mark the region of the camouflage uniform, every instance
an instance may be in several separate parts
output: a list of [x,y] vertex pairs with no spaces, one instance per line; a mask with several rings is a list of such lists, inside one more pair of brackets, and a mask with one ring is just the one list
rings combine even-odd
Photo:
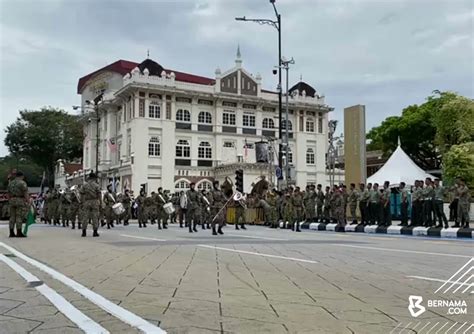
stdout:
[[295,191],[292,196],[291,199],[294,208],[294,212],[295,216],[294,219],[294,226],[297,232],[299,229],[299,223],[304,220],[305,205],[304,207],[303,195],[300,191]]
[[444,222],[444,227],[447,228],[449,227],[447,219],[445,214],[444,211],[443,204],[444,206],[445,189],[443,186],[439,185],[434,187],[434,201],[433,201],[435,216],[435,224],[436,222],[436,218],[440,219],[439,220],[439,227],[442,227]]
[[62,227],[69,226],[68,218],[69,220],[68,214],[70,210],[71,201],[70,197],[70,193],[69,189],[66,189],[61,195],[60,193],[59,204],[59,209],[62,222]]
[[284,223],[288,223],[291,224],[294,222],[295,216],[295,211],[291,197],[290,198],[291,194],[290,193],[286,193],[283,198],[283,219]]
[[193,189],[187,191],[186,196],[187,194],[187,209],[186,220],[190,233],[197,232],[196,226],[200,223],[199,218],[200,220],[200,212],[199,208],[201,204],[200,193]]
[[392,224],[391,219],[392,221],[391,214],[391,203],[390,205],[391,191],[389,187],[385,188],[381,195],[382,224],[381,225],[389,226]]
[[[209,195],[211,206],[212,218],[211,224],[213,232],[212,234],[215,235],[219,234],[223,234],[222,228],[225,223],[226,211],[225,205],[227,200],[225,194],[221,190],[214,187],[211,191]],[[218,226],[218,230],[216,233],[216,223]]]
[[159,192],[156,196],[157,213],[158,225],[158,229],[161,229],[161,221],[163,221],[163,228],[167,228],[166,225],[167,225],[168,215],[164,209],[163,206],[165,204],[169,201],[168,197],[163,193]]
[[122,203],[124,208],[124,213],[120,216],[122,217],[119,218],[124,220],[124,226],[126,226],[129,224],[129,220],[131,216],[131,203],[132,201],[130,195],[127,193],[123,193],[118,200]]
[[95,179],[90,179],[81,187],[80,191],[82,208],[81,207],[82,230],[83,236],[86,236],[86,230],[90,220],[93,226],[94,233],[93,236],[99,236],[97,232],[99,225],[99,212],[100,204],[101,192],[100,188],[98,184]]
[[276,194],[272,192],[272,193],[266,195],[266,201],[268,205],[265,209],[265,219],[267,223],[269,223],[272,228],[277,228],[278,226],[277,208],[276,210],[277,202],[277,196]]
[[71,221],[72,227],[72,229],[75,229],[76,216],[77,216],[79,210],[79,206],[80,206],[79,200],[73,192],[70,192],[71,205],[70,203],[69,208],[69,209],[66,214],[69,221]]
[[368,208],[368,204],[370,199],[370,194],[368,189],[364,187],[364,190],[359,192],[358,194],[359,196],[358,201],[359,199],[359,209],[361,216],[361,223],[364,225],[369,224],[370,220],[370,216]]
[[[205,229],[206,224],[208,229],[209,227],[210,229],[210,219],[212,219],[210,212],[210,207],[209,205],[211,202],[208,194],[202,193],[202,198],[201,196],[202,201],[201,218],[202,229]],[[206,198],[209,203],[209,204],[203,199]]]
[[316,215],[318,219],[319,220],[323,218],[323,213],[324,201],[325,197],[323,191],[319,189],[316,194]]
[[8,186],[9,200],[10,215],[9,222],[10,233],[10,237],[15,237],[14,228],[16,225],[17,237],[22,237],[22,224],[26,218],[28,207],[28,187],[25,181],[19,178],[16,178],[10,182]]
[[469,228],[469,222],[470,216],[469,218],[470,204],[470,192],[468,188],[464,185],[462,185],[457,188],[457,196],[459,196],[458,212],[459,220],[460,224],[461,222],[461,227]]
[[105,206],[104,210],[104,214],[107,224],[107,229],[110,229],[110,227],[114,227],[114,221],[116,218],[116,216],[113,210],[113,206],[116,202],[116,195],[114,192],[108,191],[104,196],[104,202]]
[[51,191],[50,197],[51,196],[49,205],[48,210],[50,220],[52,221],[54,225],[59,224],[59,194],[57,189],[56,188]]
[[348,198],[348,202],[350,213],[350,219],[352,223],[357,224],[357,217],[356,212],[358,199],[359,195],[356,189],[351,189],[349,192]]
[[327,190],[324,196],[324,207],[323,214],[324,220],[326,223],[330,221],[331,217],[331,193],[328,191]]
[[311,189],[305,194],[304,198],[305,216],[307,222],[311,221],[315,218],[316,214],[315,212],[316,200],[316,193]]
[[342,190],[335,190],[333,194],[334,215],[335,221],[336,219],[337,224],[344,225],[346,224],[346,215],[345,198],[344,191]]
[[369,206],[370,214],[370,224],[373,225],[377,223],[380,224],[381,222],[381,194],[379,190],[371,189],[370,194],[370,202]]
[[141,228],[143,223],[144,228],[146,226],[147,219],[146,214],[146,207],[145,202],[146,198],[146,194],[142,193],[136,198],[137,210],[137,219],[138,217],[139,228]]

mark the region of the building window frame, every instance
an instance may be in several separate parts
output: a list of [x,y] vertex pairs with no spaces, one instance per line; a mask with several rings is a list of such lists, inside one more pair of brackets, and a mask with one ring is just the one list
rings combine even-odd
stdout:
[[183,139],[179,139],[177,142],[176,146],[176,150],[175,154],[177,158],[189,158],[191,157],[190,150],[191,149],[190,147],[189,140]]
[[161,143],[159,137],[155,136],[151,137],[148,143],[148,156],[151,157],[160,157],[161,155]]
[[242,119],[242,126],[248,128],[255,128],[256,126],[256,116],[253,114],[243,114]]
[[208,160],[212,160],[212,148],[211,144],[207,141],[201,141],[198,148],[198,158],[201,159]]
[[306,164],[309,165],[315,165],[315,150],[312,148],[307,148],[306,153]]
[[157,119],[161,118],[161,104],[160,104],[157,102],[151,102],[148,109],[148,117],[150,118]]
[[185,109],[178,109],[176,113],[176,121],[181,122],[191,123],[191,116],[189,110]]
[[206,111],[200,111],[198,115],[198,123],[203,124],[212,124],[212,115],[210,112]]
[[236,115],[234,111],[230,111],[224,110],[223,114],[222,115],[222,121],[223,125],[228,125],[235,126],[236,124]]
[[265,129],[275,129],[275,127],[274,122],[272,118],[264,118],[262,122],[262,128]]
[[315,122],[313,118],[308,118],[306,121],[306,132],[314,133],[315,131]]

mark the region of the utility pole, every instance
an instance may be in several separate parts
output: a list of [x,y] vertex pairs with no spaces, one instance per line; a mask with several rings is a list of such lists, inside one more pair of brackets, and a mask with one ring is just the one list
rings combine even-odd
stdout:
[[291,179],[290,175],[289,156],[289,125],[288,127],[289,119],[289,64],[296,64],[293,58],[290,60],[286,60],[280,59],[281,66],[280,64],[280,72],[283,67],[286,71],[286,95],[285,99],[286,104],[285,117],[285,153],[286,159],[285,158],[286,181],[286,185],[288,189],[289,184],[289,180]]

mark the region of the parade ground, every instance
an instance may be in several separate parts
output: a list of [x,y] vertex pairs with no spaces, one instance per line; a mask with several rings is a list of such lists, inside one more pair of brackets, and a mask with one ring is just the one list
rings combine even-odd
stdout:
[[[31,227],[28,238],[8,238],[8,226],[3,222],[0,229],[0,333],[139,333],[303,333],[473,333],[473,270],[474,243],[470,240],[435,239],[420,237],[321,232],[307,230],[299,233],[256,226],[237,231],[230,225],[224,229],[225,235],[214,238],[209,230],[191,234],[175,225],[166,230],[157,230],[156,225],[141,229],[135,224],[125,227],[121,225],[110,230],[99,229],[100,238],[92,238],[90,229],[87,238],[80,238],[80,230],[37,224]],[[426,310],[415,317],[409,313],[409,296],[420,296],[424,299],[412,311]],[[437,307],[428,305],[427,300],[441,301],[457,300],[456,307]]]

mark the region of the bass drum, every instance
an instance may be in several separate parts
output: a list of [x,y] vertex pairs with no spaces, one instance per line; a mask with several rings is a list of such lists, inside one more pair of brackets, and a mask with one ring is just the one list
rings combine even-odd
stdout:
[[114,212],[117,216],[121,216],[124,212],[125,214],[125,209],[122,203],[117,203],[112,206],[113,213]]
[[170,202],[163,205],[163,207],[164,211],[169,215],[173,213],[175,210],[174,205],[173,207],[173,203]]

